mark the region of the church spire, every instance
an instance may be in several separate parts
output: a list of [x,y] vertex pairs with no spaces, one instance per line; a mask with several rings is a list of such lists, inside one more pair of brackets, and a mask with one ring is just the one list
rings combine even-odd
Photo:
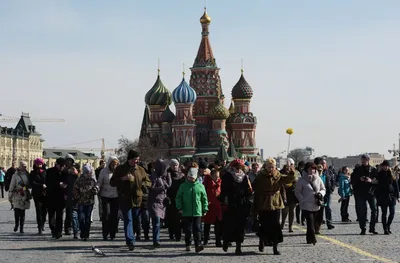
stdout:
[[207,14],[207,10],[205,6],[203,15],[200,19],[200,21],[202,28],[202,38],[198,51],[193,67],[195,68],[202,67],[217,67],[216,63],[211,46],[209,38],[209,26],[211,22],[211,17]]

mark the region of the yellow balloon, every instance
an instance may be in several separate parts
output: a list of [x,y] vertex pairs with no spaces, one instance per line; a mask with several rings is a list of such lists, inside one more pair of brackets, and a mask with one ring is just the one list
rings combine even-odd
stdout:
[[292,135],[294,132],[295,131],[291,128],[288,128],[286,131],[287,134]]

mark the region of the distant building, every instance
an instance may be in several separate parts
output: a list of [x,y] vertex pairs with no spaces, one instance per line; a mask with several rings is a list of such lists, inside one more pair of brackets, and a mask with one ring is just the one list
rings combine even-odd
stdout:
[[100,158],[93,153],[86,153],[78,150],[68,149],[62,149],[47,148],[43,149],[43,158],[48,168],[52,167],[54,166],[57,159],[61,157],[64,158],[67,154],[71,154],[74,158],[76,163],[80,163],[82,165],[86,164],[90,164],[93,168],[97,168],[99,165]]
[[[347,156],[343,158],[333,157],[328,157],[327,159],[327,163],[329,166],[333,166],[337,169],[342,167],[345,166],[352,168],[357,164],[361,164],[361,158],[362,154],[358,154],[360,155],[352,156]],[[368,153],[370,157],[370,164],[371,166],[375,166],[381,163],[385,160],[385,158],[383,154],[375,153]]]
[[31,121],[28,113],[22,113],[21,117],[17,124],[15,128],[5,127],[0,127],[0,166],[2,167],[9,168],[14,160],[18,166],[19,161],[26,161],[31,169],[33,165],[33,161],[37,158],[42,157],[43,148],[43,144],[44,140],[41,138],[41,134],[37,131],[35,126],[33,125]]

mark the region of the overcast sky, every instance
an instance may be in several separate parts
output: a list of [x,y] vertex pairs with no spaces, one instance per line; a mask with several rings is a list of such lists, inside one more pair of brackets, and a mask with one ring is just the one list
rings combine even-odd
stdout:
[[[291,127],[295,130],[292,140],[292,147],[312,146],[318,154],[340,156],[369,152],[385,153],[397,141],[400,130],[399,112],[400,84],[400,0],[348,0],[344,1],[296,0],[277,1],[257,0],[244,1],[230,0],[207,0],[208,12],[211,17],[210,36],[213,51],[221,71],[222,84],[228,108],[232,86],[239,80],[241,63],[243,57],[245,77],[254,90],[251,110],[258,118],[257,145],[265,150],[265,155],[273,156],[287,148],[286,128]],[[184,0],[108,1],[94,0],[46,1],[0,0],[0,82],[1,92],[0,113],[7,116],[19,116],[22,111],[31,113],[32,118],[64,118],[67,123],[37,123],[37,128],[42,132],[47,147],[62,146],[105,137],[109,147],[115,147],[121,134],[131,139],[138,137],[144,108],[144,95],[153,85],[157,72],[157,59],[160,58],[162,81],[172,91],[181,81],[182,63],[192,66],[201,38],[201,28],[199,19],[202,14],[204,1]],[[100,147],[100,142],[94,142],[80,147]],[[0,123],[3,127],[14,123]]]

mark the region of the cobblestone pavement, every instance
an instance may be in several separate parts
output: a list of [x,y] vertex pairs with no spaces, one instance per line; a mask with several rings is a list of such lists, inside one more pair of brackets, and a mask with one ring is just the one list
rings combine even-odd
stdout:
[[[221,248],[213,247],[213,242],[200,253],[188,252],[184,251],[184,244],[169,241],[164,228],[162,232],[161,247],[157,249],[151,249],[151,242],[138,242],[135,251],[129,252],[124,245],[122,223],[117,238],[114,242],[107,242],[101,240],[101,224],[98,220],[98,210],[94,211],[94,221],[90,240],[86,242],[73,240],[71,236],[65,236],[59,240],[52,240],[47,227],[44,235],[39,236],[36,232],[34,205],[27,213],[25,231],[24,235],[13,233],[13,211],[9,210],[10,206],[6,199],[0,199],[0,262],[16,262],[20,263],[27,262],[31,263],[40,262],[164,262],[221,262],[324,262],[384,262],[391,263],[400,261],[398,242],[400,235],[400,224],[397,216],[392,228],[394,234],[387,236],[383,235],[381,224],[377,224],[377,230],[380,234],[376,236],[369,235],[359,236],[360,230],[357,223],[345,224],[339,222],[339,206],[335,195],[332,202],[332,208],[336,229],[327,231],[325,225],[322,230],[322,235],[318,237],[318,243],[314,246],[305,244],[305,228],[296,224],[295,233],[288,233],[287,228],[284,229],[284,243],[280,245],[281,256],[272,256],[272,249],[268,248],[265,253],[258,253],[258,241],[254,234],[247,235],[243,248],[244,256],[235,256],[233,247],[225,254]],[[93,244],[108,255],[104,258],[94,256],[90,248]],[[355,222],[354,205],[350,206],[351,218]],[[400,205],[397,211],[400,215]]]

